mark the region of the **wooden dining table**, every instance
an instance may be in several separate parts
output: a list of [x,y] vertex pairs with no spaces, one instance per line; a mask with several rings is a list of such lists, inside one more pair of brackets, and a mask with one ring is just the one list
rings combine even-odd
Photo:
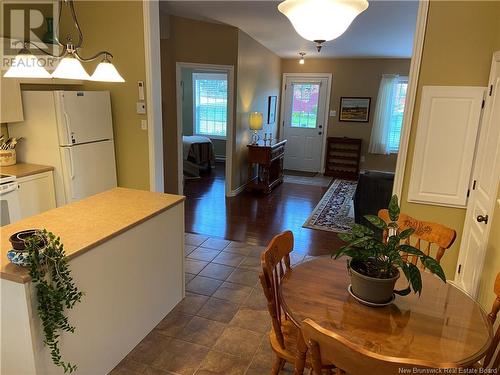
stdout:
[[[333,260],[329,257],[320,257],[298,265],[286,274],[280,285],[279,294],[284,310],[298,327],[305,318],[310,318],[326,329],[333,331],[355,344],[371,352],[391,357],[419,361],[431,362],[437,367],[468,367],[483,358],[493,338],[492,327],[485,312],[478,303],[451,283],[445,283],[434,275],[427,272],[422,272],[423,289],[420,296],[412,293],[406,296],[396,296],[394,301],[386,307],[372,307],[366,306],[355,300],[348,291],[350,280],[345,259]],[[408,284],[403,275],[397,282],[396,289],[404,289]],[[298,350],[298,365],[304,363],[306,352],[304,344],[304,350]]]

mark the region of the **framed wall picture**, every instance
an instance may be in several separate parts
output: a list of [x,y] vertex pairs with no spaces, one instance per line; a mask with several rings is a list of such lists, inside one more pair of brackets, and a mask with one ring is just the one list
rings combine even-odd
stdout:
[[274,124],[276,120],[276,112],[277,100],[277,96],[269,96],[268,99],[268,109],[267,124]]
[[341,97],[340,102],[340,112],[339,121],[346,122],[368,122],[369,120],[370,107],[371,97]]

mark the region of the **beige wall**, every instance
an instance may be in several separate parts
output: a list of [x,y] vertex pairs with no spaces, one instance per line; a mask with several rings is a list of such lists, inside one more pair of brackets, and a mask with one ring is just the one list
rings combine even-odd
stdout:
[[263,113],[264,121],[264,129],[260,132],[272,132],[276,139],[277,131],[277,121],[273,124],[267,124],[268,96],[277,96],[277,113],[279,113],[281,74],[281,59],[275,54],[243,32],[238,31],[238,57],[237,80],[236,115],[236,126],[233,163],[232,168],[233,172],[232,189],[236,189],[246,183],[247,175],[247,146],[251,141],[251,135],[248,126],[248,113],[255,111]]
[[417,128],[422,85],[460,85],[483,86],[487,85],[492,56],[495,49],[499,49],[498,40],[499,27],[500,2],[460,1],[431,1],[429,12],[415,107],[408,152],[402,198],[402,211],[424,220],[439,222],[456,230],[458,235],[454,245],[450,248],[442,259],[443,267],[448,278],[453,279],[457,261],[466,209],[460,209],[411,203],[407,203],[409,178],[411,171],[415,137]]
[[[328,136],[342,136],[362,139],[362,153],[365,157],[365,162],[361,164],[361,169],[374,170],[395,171],[397,155],[384,155],[368,154],[368,148],[372,126],[373,115],[377,98],[380,81],[382,74],[392,74],[409,75],[410,59],[310,59],[306,58],[306,62],[303,66],[298,63],[298,59],[282,59],[282,73],[332,73],[333,79],[330,108],[337,111],[337,117],[329,117]],[[368,123],[351,123],[338,121],[340,102],[342,96],[352,96],[371,97],[370,119]]]
[[[111,94],[118,181],[119,186],[149,190],[148,132],[141,129],[140,119],[146,119],[146,115],[136,115],[136,104],[138,100],[137,81],[146,81],[145,64],[143,14],[142,1],[77,1],[76,6],[77,13],[85,37],[83,53],[88,56],[104,49],[109,50],[114,56],[113,63],[124,78],[126,83],[100,83],[86,82],[82,87],[87,90],[109,90]],[[87,72],[92,73],[98,61],[88,64]]]
[[163,27],[168,27],[168,31],[161,42],[162,84],[163,114],[164,156],[165,178],[165,192],[177,193],[178,181],[177,159],[178,149],[176,103],[176,62],[182,62],[223,65],[234,65],[236,75],[238,47],[238,30],[234,27],[171,16],[172,17],[162,16],[160,20]]

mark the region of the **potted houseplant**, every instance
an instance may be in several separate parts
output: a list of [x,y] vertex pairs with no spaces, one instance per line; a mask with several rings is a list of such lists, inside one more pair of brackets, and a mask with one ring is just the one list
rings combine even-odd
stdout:
[[24,250],[27,254],[25,264],[28,268],[33,284],[36,288],[37,308],[44,336],[44,344],[48,347],[52,361],[56,366],[60,366],[66,372],[73,372],[77,369],[76,365],[62,360],[59,344],[59,338],[62,332],[74,333],[75,327],[70,324],[66,311],[72,308],[81,301],[83,294],[74,283],[63,245],[58,237],[46,230],[33,230],[22,232],[24,236],[15,236],[22,239]]
[[[366,215],[365,218],[375,227],[388,234],[385,241],[379,238],[372,229],[355,223],[350,233],[339,233],[339,238],[347,243],[331,256],[336,259],[345,256],[349,256],[348,267],[351,277],[351,293],[359,299],[370,304],[385,304],[391,301],[394,293],[401,295],[408,295],[412,290],[420,295],[422,288],[420,269],[409,260],[414,256],[430,271],[446,282],[445,274],[438,262],[418,249],[402,242],[413,234],[414,229],[410,228],[402,230],[397,223],[400,211],[397,195],[393,195],[390,201],[388,209],[391,222],[387,223],[376,215]],[[408,288],[398,291],[394,290],[395,283],[400,276],[401,270],[409,283]]]

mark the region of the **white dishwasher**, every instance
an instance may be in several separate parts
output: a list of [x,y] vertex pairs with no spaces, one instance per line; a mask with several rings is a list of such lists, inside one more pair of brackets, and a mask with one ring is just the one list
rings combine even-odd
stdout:
[[18,187],[15,176],[0,174],[0,226],[6,225],[20,220],[20,209],[18,195]]

